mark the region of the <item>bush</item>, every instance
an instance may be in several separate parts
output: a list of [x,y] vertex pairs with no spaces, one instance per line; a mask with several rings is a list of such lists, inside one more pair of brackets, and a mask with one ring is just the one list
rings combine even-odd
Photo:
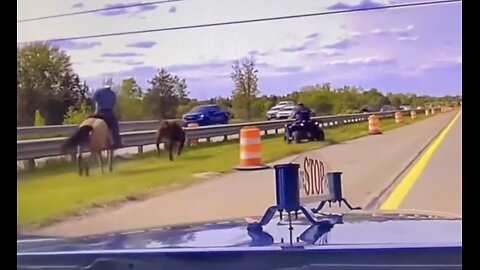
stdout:
[[91,114],[91,110],[90,106],[88,106],[86,102],[82,102],[79,108],[73,107],[75,106],[70,106],[64,118],[63,124],[65,125],[69,125],[69,124],[73,125],[77,125],[79,124],[87,118]]
[[45,120],[40,113],[40,111],[38,110],[35,111],[34,126],[44,126],[45,124]]

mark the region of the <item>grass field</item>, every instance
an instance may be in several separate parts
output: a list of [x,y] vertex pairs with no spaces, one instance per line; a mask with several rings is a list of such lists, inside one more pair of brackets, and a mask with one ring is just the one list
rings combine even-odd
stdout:
[[[170,162],[164,154],[160,159],[152,153],[147,153],[133,160],[117,162],[113,173],[102,175],[98,169],[92,170],[90,178],[79,178],[73,165],[48,166],[33,172],[17,173],[17,227],[40,225],[74,214],[82,210],[101,204],[118,201],[128,197],[144,195],[154,191],[178,185],[186,185],[198,181],[192,175],[196,173],[207,172],[228,172],[239,162],[239,150],[238,141],[228,141],[222,143],[206,144],[187,149],[176,161]],[[264,162],[270,162],[281,158],[328,145],[368,135],[367,122],[325,129],[326,142],[318,143],[292,144],[288,145],[283,142],[282,136],[267,136],[262,138],[262,154]],[[394,123],[393,119],[381,120],[381,131],[387,131],[402,126]],[[404,117],[405,125],[414,122],[410,117]],[[415,123],[426,117],[419,114]]]

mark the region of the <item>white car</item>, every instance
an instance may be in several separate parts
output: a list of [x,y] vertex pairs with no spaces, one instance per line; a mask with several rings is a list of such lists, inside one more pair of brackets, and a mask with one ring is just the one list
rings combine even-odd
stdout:
[[273,107],[265,114],[267,114],[267,118],[268,120],[275,119],[277,115],[278,112],[284,107],[286,106],[284,105],[277,105]]
[[296,104],[292,101],[282,101],[278,102],[276,106],[293,106]]
[[292,101],[280,101],[273,107],[269,109],[266,114],[267,114],[267,118],[268,120],[275,119],[277,115],[277,114],[283,107],[288,106],[294,106],[294,102]]
[[285,106],[277,113],[276,118],[279,119],[284,119],[293,118],[296,110],[297,108],[297,106],[291,105],[287,105],[289,106]]

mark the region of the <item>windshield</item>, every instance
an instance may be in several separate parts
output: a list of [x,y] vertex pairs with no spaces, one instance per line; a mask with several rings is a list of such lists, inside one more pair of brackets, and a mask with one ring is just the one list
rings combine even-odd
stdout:
[[285,106],[275,106],[271,108],[270,111],[276,111],[280,110]]
[[[327,185],[335,172],[341,172],[341,195],[353,205],[373,212],[418,210],[427,213],[448,213],[462,217],[462,2],[437,4],[428,2],[401,8],[413,1],[323,1],[289,0],[277,2],[263,1],[175,1],[130,3],[125,1],[37,1],[17,0],[17,229],[19,234],[43,237],[71,237],[143,230],[149,228],[167,231],[157,240],[197,244],[193,239],[167,236],[176,225],[202,227],[221,219],[230,224],[228,229],[247,231],[246,219],[262,217],[270,205],[277,205],[277,164],[299,164],[287,178],[300,186],[288,189],[300,193],[301,204],[309,209],[317,207],[331,191]],[[316,214],[354,212],[339,200]],[[313,111],[306,121],[292,119],[298,103]],[[222,246],[231,246],[228,242],[245,243],[246,232],[238,238],[224,236]],[[364,229],[375,236],[382,233],[368,226]]]
[[282,107],[281,111],[291,111],[295,109],[296,108],[292,106],[288,106],[283,108]]

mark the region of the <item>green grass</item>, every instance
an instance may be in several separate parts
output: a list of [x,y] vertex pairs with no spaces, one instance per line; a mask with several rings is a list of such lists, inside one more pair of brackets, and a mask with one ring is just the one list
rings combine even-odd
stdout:
[[[188,148],[175,162],[170,162],[164,154],[160,159],[151,153],[147,153],[137,159],[117,162],[113,173],[102,175],[98,169],[92,170],[90,178],[79,178],[73,165],[66,165],[58,162],[32,172],[25,172],[17,173],[17,227],[40,225],[74,214],[96,205],[119,201],[129,197],[142,195],[174,185],[185,185],[198,181],[191,176],[196,173],[207,172],[228,172],[239,162],[239,150],[238,141],[200,145],[194,148]],[[318,143],[292,144],[288,145],[283,142],[282,136],[269,136],[262,138],[263,162],[270,162],[291,155],[367,135],[367,123],[363,123],[347,125],[325,130],[326,142]],[[394,123],[393,119],[381,120],[381,131],[387,131],[401,126]],[[405,125],[413,122],[410,118],[405,117]],[[419,115],[416,121],[423,119],[425,115]]]

